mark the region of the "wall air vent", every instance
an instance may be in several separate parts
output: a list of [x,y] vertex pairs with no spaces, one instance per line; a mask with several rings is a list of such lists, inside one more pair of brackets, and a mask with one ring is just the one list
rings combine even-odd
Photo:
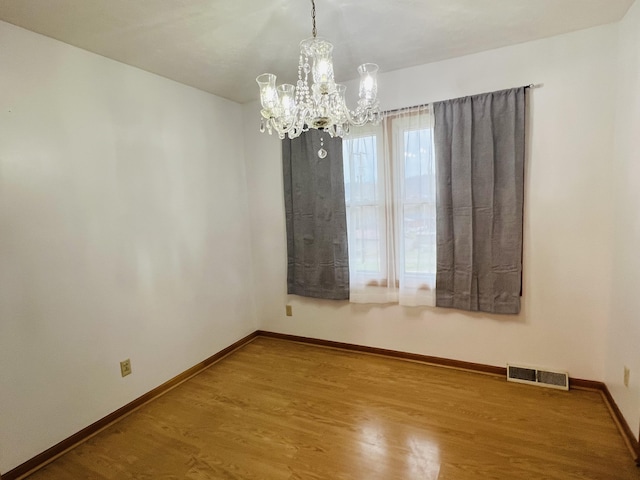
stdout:
[[568,373],[564,372],[552,371],[508,364],[507,367],[507,380],[509,381],[536,385],[563,390],[569,390],[569,380]]

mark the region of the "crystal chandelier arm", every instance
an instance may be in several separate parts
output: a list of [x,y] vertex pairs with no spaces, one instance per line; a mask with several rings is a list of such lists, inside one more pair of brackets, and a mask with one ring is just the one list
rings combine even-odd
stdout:
[[359,99],[355,110],[349,110],[344,97],[345,87],[335,83],[332,58],[333,45],[324,39],[317,37],[315,0],[311,0],[312,8],[312,37],[301,42],[298,70],[298,80],[295,86],[286,84],[275,87],[275,75],[267,74],[260,75],[256,80],[260,87],[261,111],[262,117],[260,130],[271,133],[274,129],[280,138],[294,138],[311,128],[327,131],[328,135],[341,137],[349,133],[350,126],[361,126],[369,122],[378,123],[381,118],[377,98],[377,87],[376,74],[379,66],[372,64],[363,64],[358,69],[360,76]]
[[382,118],[382,116],[377,103],[365,108],[358,106],[355,111],[349,110],[345,105],[345,113],[348,124],[357,127],[363,126],[368,123],[378,124]]

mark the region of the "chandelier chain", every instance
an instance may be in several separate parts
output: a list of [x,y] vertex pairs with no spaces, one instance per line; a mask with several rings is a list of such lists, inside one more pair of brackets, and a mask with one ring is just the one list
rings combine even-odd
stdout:
[[315,2],[316,1],[312,0],[312,21],[313,25],[312,32],[313,39],[317,37],[316,20],[316,11]]

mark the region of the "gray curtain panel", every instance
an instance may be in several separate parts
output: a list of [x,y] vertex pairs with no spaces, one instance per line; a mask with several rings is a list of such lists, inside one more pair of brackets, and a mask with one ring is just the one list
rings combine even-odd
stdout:
[[[310,297],[339,300],[349,299],[349,269],[342,154],[342,139],[332,138],[327,134],[313,129],[296,138],[282,140],[282,149],[288,261],[288,293]],[[321,137],[328,155],[323,159],[319,158],[317,151],[321,148]]]
[[525,87],[434,103],[437,192],[437,251],[436,306],[494,313],[515,314],[520,311],[525,140]]

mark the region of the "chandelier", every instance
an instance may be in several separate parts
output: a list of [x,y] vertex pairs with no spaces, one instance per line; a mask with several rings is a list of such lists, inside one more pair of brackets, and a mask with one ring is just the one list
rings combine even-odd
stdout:
[[346,85],[335,84],[332,57],[333,44],[317,36],[315,13],[315,1],[311,0],[312,6],[312,37],[301,41],[297,85],[283,84],[276,87],[276,76],[269,73],[260,74],[256,79],[259,86],[262,109],[260,132],[268,131],[270,135],[274,129],[281,139],[298,137],[302,133],[312,128],[328,132],[331,137],[341,137],[349,133],[350,126],[361,126],[369,122],[376,123],[380,121],[381,116],[377,99],[377,65],[372,63],[361,64],[357,69],[360,75],[359,98],[355,111],[347,107],[345,99]]

